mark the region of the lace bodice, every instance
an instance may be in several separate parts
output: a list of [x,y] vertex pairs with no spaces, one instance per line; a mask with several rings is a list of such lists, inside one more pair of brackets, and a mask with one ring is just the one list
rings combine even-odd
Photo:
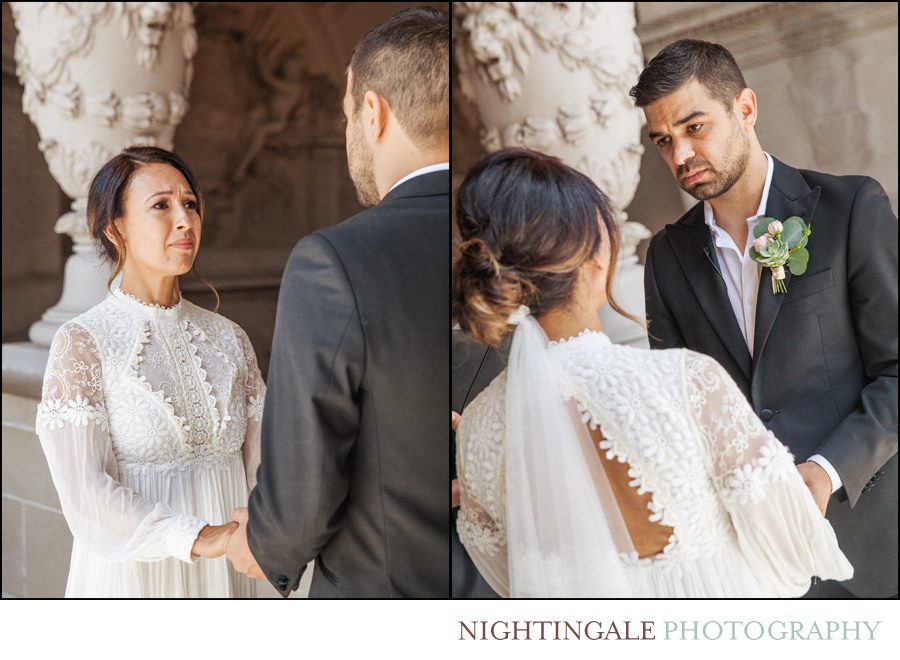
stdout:
[[[761,501],[772,484],[790,479],[800,482],[800,496],[812,501],[798,477],[791,454],[760,422],[733,381],[712,358],[686,350],[650,351],[615,345],[602,333],[587,331],[572,339],[549,343],[548,352],[559,393],[567,400],[574,400],[586,425],[601,429],[604,439],[598,444],[609,459],[629,463],[630,485],[640,493],[650,492],[649,520],[675,529],[664,551],[654,557],[639,559],[634,555],[619,558],[627,565],[652,566],[655,572],[677,569],[684,564],[712,557],[734,540],[733,509]],[[507,371],[503,372],[464,410],[457,436],[462,507],[457,522],[459,534],[486,578],[502,594],[505,587],[506,558],[505,409]]]
[[192,543],[205,524],[223,524],[234,507],[246,502],[247,487],[253,487],[259,460],[260,427],[265,389],[250,342],[242,329],[231,321],[182,299],[172,308],[147,305],[116,289],[101,303],[63,325],[53,338],[35,424],[66,519],[80,549],[113,561],[152,561],[174,557],[190,563]]
[[260,421],[265,391],[251,344],[242,329],[231,321],[182,299],[172,308],[147,305],[116,289],[105,301],[61,327],[53,341],[38,413],[38,425],[53,428],[68,423],[81,426],[91,420],[108,426],[116,459],[125,464],[167,464],[180,467],[202,460],[224,457],[242,449],[248,420]]

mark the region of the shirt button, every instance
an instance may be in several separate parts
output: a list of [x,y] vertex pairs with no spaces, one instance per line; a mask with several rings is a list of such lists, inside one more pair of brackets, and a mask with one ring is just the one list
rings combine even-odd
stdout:
[[754,304],[754,300],[752,299],[748,299],[747,302],[748,305],[752,305]]

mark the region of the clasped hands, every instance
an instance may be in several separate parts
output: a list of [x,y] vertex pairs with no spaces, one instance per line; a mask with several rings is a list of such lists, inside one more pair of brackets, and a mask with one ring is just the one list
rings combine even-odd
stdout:
[[235,510],[232,515],[232,521],[222,525],[208,525],[201,530],[192,548],[192,555],[208,558],[216,558],[225,555],[237,571],[254,579],[265,580],[265,576],[252,554],[247,541],[247,523],[250,518],[247,507],[242,507]]

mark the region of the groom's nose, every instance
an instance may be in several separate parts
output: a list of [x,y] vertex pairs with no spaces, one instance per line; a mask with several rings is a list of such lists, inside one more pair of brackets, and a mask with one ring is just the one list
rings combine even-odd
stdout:
[[691,142],[688,140],[675,140],[673,146],[673,151],[676,165],[680,166],[692,159],[695,155]]

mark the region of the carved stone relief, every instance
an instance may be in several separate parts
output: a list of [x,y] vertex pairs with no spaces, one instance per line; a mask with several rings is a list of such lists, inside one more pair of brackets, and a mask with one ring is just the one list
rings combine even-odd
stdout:
[[144,2],[52,3],[9,3],[18,33],[15,49],[16,72],[23,89],[23,110],[39,130],[39,145],[54,179],[73,201],[71,210],[56,221],[55,232],[72,235],[75,249],[66,268],[62,299],[29,331],[33,342],[48,345],[59,324],[95,304],[105,295],[106,267],[100,262],[89,237],[85,214],[85,199],[91,179],[102,164],[123,148],[135,144],[151,144],[171,148],[175,129],[186,111],[192,73],[191,61],[198,47],[191,3]]
[[[623,244],[619,281],[638,281],[624,271],[637,267],[633,249],[650,233],[639,223],[628,222],[624,212],[638,186],[641,156],[640,129],[645,119],[627,94],[644,65],[635,29],[633,3],[560,2],[556,3],[454,2],[455,49],[460,91],[466,103],[475,109],[481,143],[486,152],[509,146],[520,146],[555,155],[592,178],[610,199],[622,224]],[[643,293],[631,283],[632,290],[618,297],[630,311],[643,315]],[[635,324],[633,331],[623,328],[618,340],[641,342],[645,336]]]

